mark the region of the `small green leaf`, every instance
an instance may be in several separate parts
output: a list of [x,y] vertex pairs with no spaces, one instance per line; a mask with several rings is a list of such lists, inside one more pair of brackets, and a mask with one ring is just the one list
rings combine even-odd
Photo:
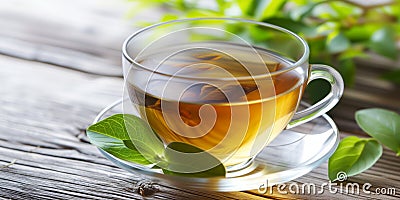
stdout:
[[123,160],[132,162],[145,165],[151,164],[151,162],[146,159],[136,148],[132,147],[130,148],[126,147],[123,141],[108,136],[93,132],[89,131],[87,131],[87,135],[91,143],[96,146],[118,158]]
[[398,55],[399,52],[397,51],[396,44],[396,34],[395,36],[394,30],[389,27],[384,27],[373,33],[373,34],[369,45],[372,50],[379,54],[392,59],[396,59]]
[[394,112],[388,110],[376,108],[372,108],[368,109],[361,110],[356,112],[355,117],[357,122],[361,129],[377,140],[381,143],[389,148],[399,155],[400,155],[400,115]]
[[350,47],[350,42],[346,36],[341,32],[333,32],[329,34],[327,40],[327,50],[331,53],[336,53],[341,52],[345,50]]
[[396,70],[388,72],[387,72],[382,75],[382,78],[389,81],[399,84],[400,84],[400,70]]
[[203,150],[191,145],[185,143],[175,142],[171,142],[167,147],[165,152],[165,156],[168,162],[168,166],[163,168],[163,173],[168,174],[185,176],[194,177],[208,177],[225,176],[226,172],[225,168],[221,162],[216,158],[210,154]]
[[366,170],[375,164],[377,160],[381,157],[382,153],[382,147],[377,141],[373,139],[369,139],[359,138],[355,136],[350,136],[345,138],[340,142],[338,147],[334,153],[330,158],[328,164],[328,175],[330,180],[334,181],[338,178],[338,173],[343,172],[348,176],[353,176],[358,174]]

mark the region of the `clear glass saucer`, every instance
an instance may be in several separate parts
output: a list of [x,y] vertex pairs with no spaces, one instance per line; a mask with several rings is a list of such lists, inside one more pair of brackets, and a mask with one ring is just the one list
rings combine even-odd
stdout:
[[[104,151],[99,149],[104,156],[118,166],[132,173],[138,173],[146,175],[156,182],[167,182],[178,187],[182,187],[202,190],[217,191],[240,191],[257,189],[268,181],[268,185],[272,185],[290,181],[306,174],[327,160],[337,148],[339,141],[338,129],[332,119],[328,115],[324,115],[309,122],[289,130],[285,130],[273,141],[259,153],[250,167],[246,168],[249,171],[243,175],[238,176],[228,173],[226,178],[193,178],[163,174],[160,169],[151,169],[150,167],[121,160]],[[128,100],[119,100],[109,106],[99,113],[94,122],[95,123],[111,115],[118,113],[123,113],[122,108],[122,102]],[[299,109],[306,108],[308,104],[302,103]]]

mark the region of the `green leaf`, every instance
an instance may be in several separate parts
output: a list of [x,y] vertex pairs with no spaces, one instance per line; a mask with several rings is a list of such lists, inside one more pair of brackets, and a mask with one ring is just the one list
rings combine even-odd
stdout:
[[361,15],[363,10],[360,8],[354,5],[350,4],[346,2],[338,1],[331,1],[329,4],[331,9],[335,11],[337,18],[341,18],[341,19],[352,16],[356,16],[357,17]]
[[371,42],[370,40],[369,46],[372,50],[379,54],[392,59],[396,59],[399,53],[396,48],[396,36],[393,29],[389,27],[384,27],[380,29],[376,31],[375,31],[371,37]]
[[[128,134],[130,139],[133,143],[137,149],[144,153],[148,152],[149,148],[150,149],[156,154],[161,156],[164,151],[164,145],[160,139],[158,137],[153,131],[147,122],[138,117],[134,115],[123,114],[124,118],[123,119],[125,123],[124,123],[126,126],[126,130]],[[148,156],[152,156],[154,155],[150,155]]]
[[382,78],[386,80],[388,80],[395,83],[400,84],[400,70],[395,70],[393,71],[387,72],[382,75]]
[[[162,155],[164,150],[164,146],[160,140],[155,134],[146,122],[138,117],[133,115],[123,114],[116,114],[105,119],[97,123],[90,126],[87,130],[88,133],[91,132],[100,134],[116,140],[109,140],[115,143],[118,139],[118,143],[124,145],[124,147],[131,150],[140,152],[142,156],[146,157],[146,159],[153,162],[157,162],[159,155]],[[105,144],[100,142],[101,146],[97,145],[99,141],[95,140],[91,140],[95,145],[99,147],[108,152],[108,150],[103,148]],[[126,147],[127,141],[131,141],[134,145]],[[100,136],[93,139],[108,139],[104,137],[100,138]],[[118,148],[122,151],[127,152],[127,150],[122,148]],[[117,150],[113,150],[113,155],[117,153]],[[135,162],[134,159],[128,160]],[[125,156],[129,158],[129,155],[125,155]]]
[[111,154],[120,159],[144,165],[157,164],[152,168],[163,168],[164,173],[184,176],[197,177],[204,177],[225,176],[226,172],[225,168],[219,160],[210,154],[198,148],[185,143],[174,142],[169,144],[166,150],[159,139],[145,121],[138,117],[133,115],[116,114],[97,123],[91,126],[87,130],[87,134],[92,144]]
[[312,3],[314,4],[309,4],[305,5],[293,10],[294,11],[290,13],[291,18],[295,19],[296,20],[301,20],[305,17],[312,13],[312,10],[319,4],[315,3]]
[[153,162],[148,161],[137,149],[133,147],[131,148],[126,147],[123,141],[108,136],[93,132],[90,131],[86,131],[87,135],[91,143],[96,146],[118,158],[123,160],[145,165],[151,164]]
[[130,139],[129,135],[126,130],[124,120],[123,121],[124,115],[122,114],[117,114],[102,120],[102,121],[92,125],[87,129],[89,131],[102,134],[116,139],[123,140],[128,140]]
[[175,3],[176,7],[180,9],[181,10],[186,10],[190,8],[196,7],[196,1],[180,0],[176,0]]
[[288,0],[269,0],[268,3],[264,4],[265,5],[263,10],[261,10],[261,12],[256,16],[260,19],[266,19],[272,17],[277,16],[277,15],[281,10],[287,1]]
[[216,4],[217,2],[218,8],[219,13],[224,14],[228,9],[231,5],[230,6],[231,2],[227,2],[226,0],[215,0]]
[[329,0],[327,1],[322,1],[311,3],[307,3],[307,4],[302,6],[298,8],[293,10],[290,14],[293,19],[298,20],[302,20],[309,15],[313,13],[312,12],[318,5],[323,4],[329,2]]
[[[250,5],[246,6],[248,7],[246,14],[249,16],[252,16],[254,19],[259,20],[263,20],[270,17],[276,16],[287,1],[288,0],[252,0]],[[245,3],[244,5],[243,3],[242,7],[246,7]]]
[[382,153],[382,147],[377,141],[373,139],[369,139],[359,138],[355,136],[350,136],[345,138],[340,142],[338,147],[334,153],[330,158],[328,164],[328,175],[330,180],[334,181],[338,178],[339,174],[344,172],[348,176],[353,176],[358,174],[366,170],[375,164],[377,160],[381,157]]
[[331,53],[336,53],[341,52],[345,50],[350,47],[350,42],[346,36],[341,32],[338,32],[334,31],[328,35],[327,42],[327,50]]
[[360,42],[369,41],[373,33],[381,27],[379,24],[362,24],[364,25],[353,26],[346,30],[345,31],[346,36],[352,41],[355,42]]
[[245,1],[240,0],[238,1],[237,2],[238,6],[240,9],[242,13],[242,15],[246,15],[246,14],[250,13],[249,9],[252,4],[252,1],[251,0]]
[[247,6],[247,10],[246,14],[249,16],[251,16],[255,18],[257,18],[258,13],[257,10],[261,9],[259,8],[264,8],[266,3],[268,3],[269,0],[249,0],[249,2],[252,2],[248,5]]
[[376,108],[372,108],[368,109],[361,110],[356,112],[355,117],[357,122],[361,129],[374,138],[378,140],[378,141],[392,150],[399,156],[400,154],[400,115],[394,112],[388,110]]
[[165,152],[165,156],[168,162],[168,167],[163,167],[163,171],[165,174],[178,175],[192,177],[208,177],[225,176],[226,172],[225,168],[221,162],[216,158],[210,154],[203,150],[191,145],[185,143],[175,142],[171,142],[167,147]]

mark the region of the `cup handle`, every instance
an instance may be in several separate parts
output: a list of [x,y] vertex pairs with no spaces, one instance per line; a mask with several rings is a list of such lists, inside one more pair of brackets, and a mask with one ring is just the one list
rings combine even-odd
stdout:
[[286,129],[289,129],[299,125],[303,124],[312,120],[324,114],[333,108],[337,104],[343,93],[344,89],[344,83],[342,78],[340,74],[333,68],[329,66],[320,64],[311,64],[311,70],[310,77],[307,84],[314,80],[319,79],[323,79],[329,82],[331,86],[331,89],[328,95],[321,100],[310,107],[298,112],[296,112],[287,126]]

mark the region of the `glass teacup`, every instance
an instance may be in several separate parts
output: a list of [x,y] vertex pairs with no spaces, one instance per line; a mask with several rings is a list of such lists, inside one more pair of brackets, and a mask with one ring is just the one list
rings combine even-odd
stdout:
[[[123,48],[123,65],[126,90],[132,103],[138,110],[142,119],[146,120],[165,146],[172,142],[182,142],[196,147],[214,156],[230,171],[242,169],[249,165],[258,153],[284,130],[307,122],[325,113],[335,106],[343,92],[343,82],[340,74],[331,67],[324,65],[308,65],[309,49],[306,42],[300,37],[286,29],[270,24],[240,19],[218,18],[198,18],[171,21],[158,24],[140,30],[129,37],[125,42]],[[331,83],[331,91],[324,99],[304,110],[296,112],[305,88],[309,82],[316,79],[323,79]],[[206,163],[198,167],[195,172],[202,171],[213,167],[218,163]],[[198,153],[187,153],[181,157],[187,156],[201,161],[202,156]],[[168,170],[189,173],[193,172],[172,168]]]

